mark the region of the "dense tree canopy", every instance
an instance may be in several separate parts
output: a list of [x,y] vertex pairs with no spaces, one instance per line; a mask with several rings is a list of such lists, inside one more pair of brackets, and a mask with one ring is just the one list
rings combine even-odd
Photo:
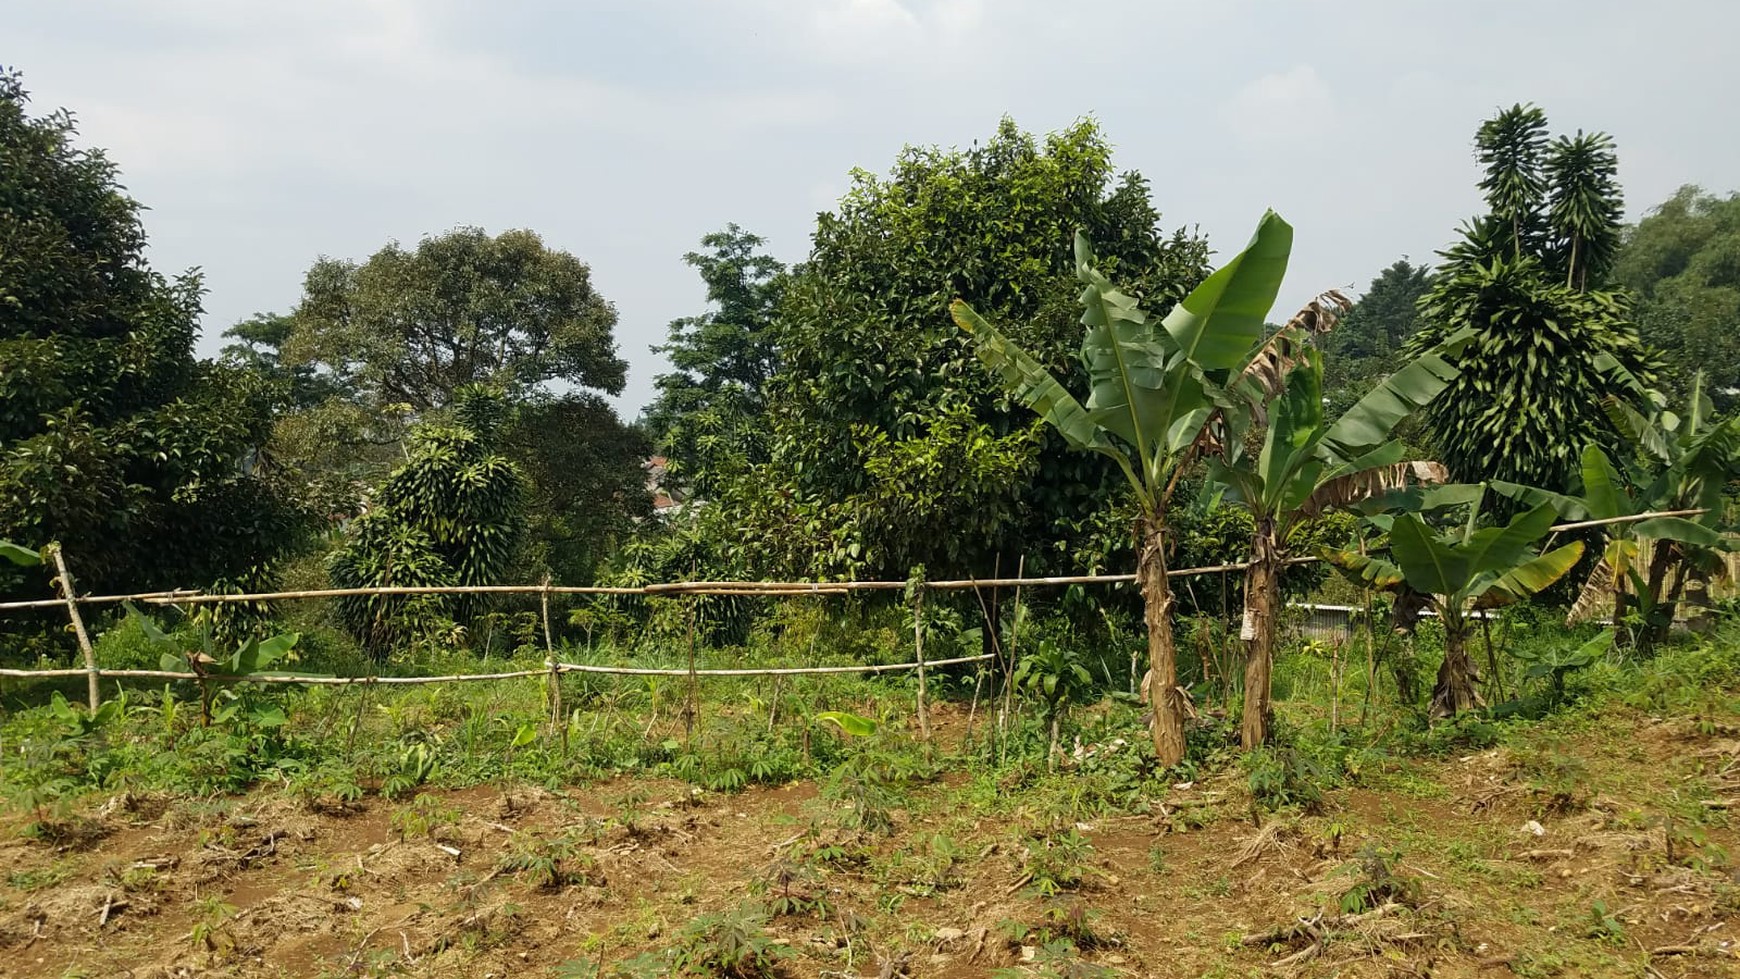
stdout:
[[[1161,234],[1146,182],[1137,174],[1115,175],[1108,142],[1091,121],[1038,140],[1006,120],[990,139],[967,150],[908,147],[885,178],[860,170],[836,211],[819,216],[811,258],[792,276],[778,326],[779,372],[772,381],[769,408],[775,462],[769,478],[793,512],[815,505],[834,508],[823,522],[846,521],[860,539],[831,542],[881,573],[901,575],[920,562],[935,570],[989,570],[1001,549],[1037,557],[1068,532],[1060,525],[1106,503],[1123,481],[1106,460],[1059,452],[1057,436],[1037,427],[974,362],[969,343],[948,321],[948,302],[958,297],[1011,328],[1021,343],[1066,377],[1085,376],[1074,355],[1080,337],[1071,240],[1080,229],[1097,244],[1101,264],[1153,308],[1162,312],[1203,278],[1207,244],[1189,233]],[[886,495],[895,484],[919,506],[891,507]],[[939,534],[935,512],[952,512],[959,520]]]
[[1614,437],[1601,403],[1606,396],[1634,397],[1653,377],[1653,363],[1629,318],[1624,296],[1605,290],[1619,232],[1620,202],[1612,142],[1600,134],[1548,140],[1546,116],[1539,108],[1518,105],[1499,114],[1481,126],[1475,143],[1486,172],[1480,184],[1490,211],[1464,227],[1461,241],[1444,253],[1446,263],[1419,305],[1423,327],[1405,347],[1419,353],[1466,329],[1474,335],[1455,359],[1462,374],[1424,414],[1439,456],[1457,478],[1468,481],[1499,479],[1561,491],[1574,479],[1583,445]]
[[370,486],[386,476],[408,427],[451,423],[457,394],[480,382],[499,392],[503,415],[494,445],[529,481],[523,504],[531,552],[517,563],[529,575],[548,570],[565,581],[587,582],[603,556],[649,508],[641,466],[649,450],[644,438],[622,424],[600,393],[620,392],[626,365],[616,356],[614,308],[592,288],[588,268],[572,255],[547,248],[531,231],[510,231],[494,237],[469,227],[425,240],[412,252],[390,244],[361,265],[323,258],[306,273],[304,297],[291,317],[261,315],[242,322],[225,334],[240,341],[229,352],[272,372],[291,394],[290,408],[278,421],[272,444],[274,461],[305,476],[335,514],[353,513]]
[[1720,410],[1730,410],[1740,398],[1740,193],[1717,198],[1691,186],[1682,188],[1634,227],[1628,229],[1614,272],[1615,279],[1635,294],[1634,314],[1644,339],[1661,350],[1666,363],[1665,380],[1678,404],[1690,395],[1694,375],[1701,370],[1707,374],[1705,392]]
[[571,254],[546,248],[537,234],[519,229],[493,237],[476,228],[463,228],[424,240],[412,251],[391,243],[361,264],[324,257],[309,270],[284,353],[286,363],[316,365],[376,403],[404,402],[419,411],[448,405],[455,391],[467,384],[487,381],[517,393],[544,387],[552,382],[614,394],[622,390],[627,365],[617,356],[613,333],[616,310],[592,289],[589,269]]
[[60,540],[85,584],[101,588],[204,585],[263,563],[296,540],[297,513],[247,470],[254,450],[266,439],[274,400],[270,383],[256,371],[196,360],[193,352],[202,286],[192,272],[168,281],[147,265],[139,204],[122,193],[115,168],[100,151],[76,148],[71,118],[63,111],[32,119],[19,77],[0,73],[0,536],[35,547]]
[[1370,386],[1406,363],[1402,345],[1419,329],[1418,301],[1429,286],[1430,268],[1413,264],[1402,258],[1376,276],[1349,313],[1320,342],[1326,354],[1323,388],[1330,401],[1331,415],[1350,407]]
[[[455,424],[417,426],[408,439],[406,461],[387,478],[373,496],[368,510],[349,525],[344,543],[328,562],[333,581],[339,587],[499,584],[520,548],[524,526],[524,478],[516,466],[496,449],[506,408],[495,394],[474,386],[459,389]],[[479,606],[472,597],[438,596],[348,596],[337,603],[340,619],[362,644],[380,657],[403,642],[427,638],[468,619]]]

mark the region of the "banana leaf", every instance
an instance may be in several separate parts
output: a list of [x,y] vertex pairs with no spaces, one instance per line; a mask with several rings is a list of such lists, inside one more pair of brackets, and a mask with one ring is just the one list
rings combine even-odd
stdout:
[[41,556],[39,552],[8,541],[0,541],[0,556],[15,565],[22,566],[34,566],[41,563]]
[[1287,267],[1294,229],[1271,210],[1266,212],[1247,247],[1211,275],[1174,308],[1161,324],[1187,358],[1209,371],[1230,370],[1241,365],[1264,334],[1266,320],[1278,292]]
[[1502,574],[1482,591],[1476,598],[1475,607],[1483,609],[1498,607],[1527,599],[1551,586],[1571,570],[1583,556],[1584,542],[1576,541],[1534,558]]

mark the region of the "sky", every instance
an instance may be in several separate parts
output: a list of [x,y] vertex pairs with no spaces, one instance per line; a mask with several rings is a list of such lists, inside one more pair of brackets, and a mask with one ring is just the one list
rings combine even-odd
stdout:
[[618,409],[631,419],[651,397],[667,322],[705,308],[702,285],[680,256],[730,221],[761,234],[787,263],[804,259],[817,213],[832,209],[857,167],[885,173],[904,144],[960,146],[988,137],[1005,114],[1029,131],[1050,132],[1093,116],[1115,146],[1115,164],[1147,175],[1165,227],[1197,225],[1223,256],[1242,247],[1266,206],[1296,226],[1294,257],[1281,305],[1288,310],[1325,288],[1360,288],[1399,256],[1427,261],[1478,208],[1471,137],[1481,120],[1518,100],[1541,104],[1556,131],[1605,130],[1617,140],[1629,214],[1634,220],[1688,182],[1722,193],[1740,188],[1740,126],[1718,121],[1740,82],[1740,4],[1731,0],[1463,0],[1453,3],[1394,0],[494,0],[488,3],[441,0],[0,0],[0,62],[21,69],[38,113],[65,106],[78,118],[83,144],[106,148],[145,213],[152,265],[166,274],[201,267],[208,291],[201,352],[216,353],[222,329],[255,312],[292,309],[305,271],[320,255],[362,260],[389,241],[407,243],[463,225],[531,229],[590,265],[596,288],[618,308],[617,340],[631,372]]

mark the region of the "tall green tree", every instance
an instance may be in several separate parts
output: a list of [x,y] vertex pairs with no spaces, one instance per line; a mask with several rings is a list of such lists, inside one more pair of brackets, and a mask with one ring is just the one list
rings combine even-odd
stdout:
[[683,260],[697,271],[705,285],[710,311],[671,322],[667,342],[652,348],[668,357],[674,370],[655,377],[656,396],[644,413],[647,429],[670,461],[672,475],[701,497],[715,495],[715,478],[767,459],[768,449],[765,425],[766,389],[779,364],[774,327],[789,278],[783,264],[761,250],[766,240],[732,224],[701,239],[705,251],[687,253]]
[[622,390],[626,368],[614,344],[615,309],[593,289],[589,268],[571,254],[548,248],[533,231],[514,230],[492,237],[479,228],[463,228],[425,239],[412,251],[391,243],[362,263],[323,257],[310,268],[283,352],[286,364],[318,366],[375,404],[406,403],[418,412],[449,405],[456,391],[471,383],[491,383],[518,399],[532,390],[579,388],[615,395]]
[[332,376],[319,372],[310,364],[289,365],[283,361],[283,347],[295,330],[292,317],[274,313],[259,313],[238,322],[223,332],[222,336],[231,341],[221,352],[221,361],[258,372],[276,385],[284,410],[304,410],[318,405],[328,399],[348,394]]
[[1498,479],[1561,491],[1574,479],[1582,446],[1592,441],[1611,442],[1614,433],[1600,405],[1607,395],[1623,395],[1652,380],[1654,364],[1629,317],[1625,296],[1607,290],[1618,238],[1621,206],[1612,141],[1600,134],[1549,139],[1545,114],[1536,107],[1516,105],[1481,126],[1476,141],[1488,213],[1463,226],[1462,240],[1442,254],[1446,262],[1419,306],[1423,326],[1404,347],[1417,355],[1468,329],[1473,335],[1455,359],[1461,376],[1424,414],[1439,456],[1457,478],[1467,481]]
[[[496,394],[475,386],[456,391],[456,424],[423,424],[412,431],[407,446],[407,460],[386,479],[370,502],[369,509],[347,527],[345,543],[329,558],[329,574],[339,588],[485,585],[502,583],[520,549],[524,526],[524,478],[512,461],[497,450],[507,408]],[[459,595],[367,595],[340,597],[335,605],[340,619],[365,647],[381,659],[407,642],[432,638],[455,624],[464,625],[481,606],[475,598]]]
[[1143,685],[1154,709],[1154,752],[1163,765],[1175,765],[1184,758],[1185,693],[1178,687],[1170,588],[1166,572],[1167,510],[1183,469],[1200,453],[1212,419],[1221,418],[1220,440],[1242,438],[1240,412],[1225,413],[1235,396],[1227,391],[1266,369],[1270,349],[1258,342],[1286,269],[1293,229],[1272,212],[1266,213],[1249,245],[1191,292],[1162,319],[1150,315],[1098,270],[1086,238],[1077,234],[1076,249],[1084,334],[1079,361],[1087,375],[1088,397],[1079,401],[1047,367],[963,300],[950,306],[956,323],[973,338],[975,350],[1013,398],[1035,412],[1071,449],[1100,456],[1116,466],[1137,503],[1138,581],[1144,604],[1151,672]]
[[[1012,324],[1013,336],[1047,368],[1070,382],[1086,383],[1086,369],[1074,361],[1078,285],[1069,241],[1080,228],[1097,244],[1100,266],[1151,308],[1162,313],[1202,279],[1207,246],[1192,233],[1161,234],[1146,182],[1136,173],[1116,174],[1106,138],[1091,121],[1038,139],[1005,120],[990,139],[963,150],[908,147],[885,178],[860,169],[836,211],[819,215],[811,256],[793,275],[779,313],[778,370],[768,390],[773,462],[755,480],[756,487],[779,486],[789,513],[821,508],[850,521],[879,490],[880,472],[899,467],[915,495],[971,519],[944,532],[918,509],[902,510],[906,517],[851,528],[842,569],[902,577],[917,563],[945,574],[988,574],[1001,560],[1008,571],[1022,552],[1035,569],[1072,532],[1067,524],[1110,500],[1122,481],[1110,460],[1064,452],[1062,436],[1041,430],[973,360],[968,337],[948,328],[947,303],[958,296],[989,317]],[[918,454],[934,460],[928,467],[909,465]],[[818,550],[834,546],[812,532]]]
[[361,264],[324,258],[310,268],[287,337],[244,323],[262,356],[286,371],[308,371],[332,393],[279,419],[273,445],[280,463],[320,479],[335,513],[352,513],[359,491],[380,480],[407,428],[418,423],[445,424],[453,419],[457,394],[480,382],[501,393],[504,415],[495,445],[531,482],[525,498],[532,551],[524,562],[528,576],[545,569],[576,583],[589,581],[604,554],[649,507],[641,468],[648,446],[619,420],[601,394],[620,394],[626,373],[613,337],[616,311],[592,286],[588,267],[571,254],[546,247],[532,231],[509,231],[493,237],[473,227],[422,240],[412,251],[391,243]]
[[255,370],[197,360],[193,353],[203,287],[195,273],[167,280],[147,264],[140,204],[123,194],[115,167],[101,151],[78,148],[71,116],[63,111],[32,118],[20,76],[0,68],[0,536],[34,548],[59,540],[85,587],[109,590],[202,586],[255,569],[300,538],[298,509],[254,471],[255,451],[266,440],[273,400],[270,383]]
[[526,514],[532,551],[524,563],[530,568],[545,567],[558,582],[591,583],[597,578],[600,568],[635,531],[640,522],[652,516],[652,499],[647,490],[645,462],[653,447],[641,429],[622,423],[609,403],[596,396],[582,396],[539,399],[517,406],[503,430],[500,447],[526,478]]
[[1369,387],[1408,362],[1402,347],[1419,328],[1418,302],[1430,285],[1430,268],[1412,264],[1404,257],[1381,272],[1332,332],[1318,340],[1325,353],[1323,387],[1329,401],[1328,410],[1333,416],[1350,408]]
[[1740,400],[1740,193],[1717,197],[1690,185],[1679,190],[1636,225],[1626,229],[1614,272],[1615,279],[1635,296],[1634,315],[1644,340],[1661,350],[1665,364],[1663,380],[1677,404],[1692,396],[1693,376],[1703,372],[1707,382],[1701,388],[1717,410],[1730,411]]

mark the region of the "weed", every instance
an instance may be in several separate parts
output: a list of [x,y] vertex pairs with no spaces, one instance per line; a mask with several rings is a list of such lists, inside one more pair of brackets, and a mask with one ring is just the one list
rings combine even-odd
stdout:
[[1032,969],[1004,968],[992,970],[990,975],[996,979],[1112,979],[1116,974],[1112,969],[1082,959],[1077,948],[1067,939],[1057,939],[1036,949]]
[[72,868],[68,862],[63,861],[46,868],[13,871],[7,874],[6,883],[8,887],[27,892],[45,889],[57,885],[71,876]]
[[439,798],[421,792],[408,805],[397,808],[390,816],[390,825],[399,834],[401,841],[414,837],[426,837],[432,840],[438,840],[447,828],[456,825],[460,818],[460,812],[457,808],[444,804]]
[[1390,866],[1395,857],[1369,845],[1359,850],[1360,876],[1339,898],[1341,912],[1348,914],[1360,913],[1378,908],[1387,903],[1396,903],[1408,907],[1417,907],[1421,899],[1421,887],[1417,880],[1394,872]]
[[1595,900],[1591,906],[1585,924],[1584,937],[1619,945],[1625,944],[1626,933],[1624,927],[1603,900]]
[[1544,810],[1550,812],[1565,812],[1579,808],[1586,797],[1586,789],[1590,782],[1589,766],[1579,757],[1550,749],[1541,751],[1521,753],[1517,760],[1517,768],[1527,777],[1529,787],[1540,801]]
[[435,775],[438,767],[433,751],[427,743],[417,742],[406,747],[401,751],[397,767],[383,780],[380,790],[383,797],[396,800],[408,795]]
[[1108,944],[1108,938],[1098,930],[1097,923],[1101,917],[1100,913],[1079,900],[1052,900],[1046,902],[1037,922],[1031,924],[1011,919],[1004,920],[999,926],[1014,947],[1028,944],[1047,945],[1060,940],[1069,942],[1078,949],[1094,949]]
[[1167,856],[1164,848],[1156,845],[1149,848],[1148,855],[1148,863],[1150,871],[1157,875],[1164,875],[1167,871]]
[[228,925],[238,909],[216,897],[199,899],[196,905],[196,919],[188,937],[189,944],[197,948],[202,947],[213,955],[234,948],[234,940],[229,931]]
[[1255,802],[1271,810],[1286,807],[1296,807],[1309,811],[1319,809],[1323,800],[1323,785],[1329,781],[1324,770],[1315,762],[1297,749],[1290,747],[1269,748],[1263,746],[1246,755],[1243,763],[1247,773],[1249,787]]

